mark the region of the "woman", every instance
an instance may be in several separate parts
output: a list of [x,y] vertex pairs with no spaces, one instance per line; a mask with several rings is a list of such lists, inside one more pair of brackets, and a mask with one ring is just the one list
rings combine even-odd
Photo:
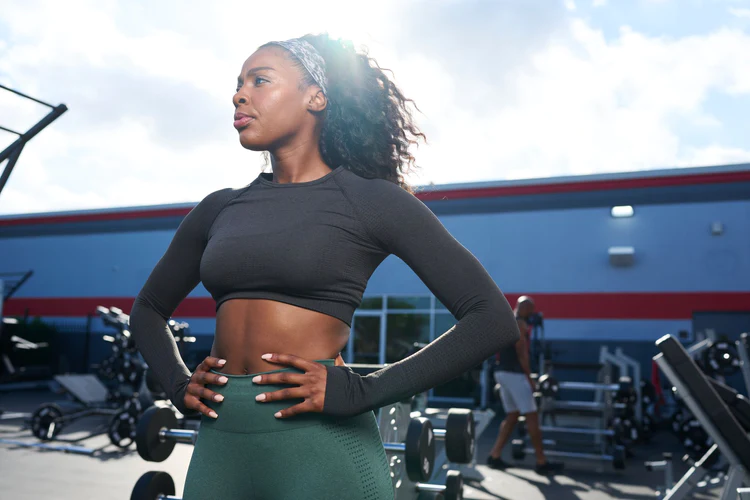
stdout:
[[[134,303],[130,329],[141,351],[176,407],[183,413],[202,413],[202,423],[185,484],[184,499],[393,499],[388,462],[379,437],[373,410],[449,381],[520,338],[512,310],[499,289],[473,255],[454,240],[428,208],[409,192],[402,178],[415,160],[407,148],[423,135],[413,124],[406,99],[371,58],[326,35],[265,44],[244,62],[234,98],[234,122],[243,148],[269,153],[273,174],[263,173],[242,189],[223,189],[208,195],[186,216]],[[457,325],[416,354],[364,377],[344,366],[339,354],[348,341],[352,317],[372,273],[389,254],[395,254],[408,264],[458,320]],[[191,375],[182,361],[165,323],[178,305],[201,280],[216,301],[216,332],[212,353]]]

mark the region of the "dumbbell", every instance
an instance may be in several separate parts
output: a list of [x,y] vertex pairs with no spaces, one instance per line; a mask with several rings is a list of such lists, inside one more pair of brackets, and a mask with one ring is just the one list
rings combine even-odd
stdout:
[[624,446],[628,448],[639,441],[641,436],[639,428],[632,418],[615,416],[609,422],[608,428],[614,432],[614,434],[611,439],[615,444]]
[[434,432],[436,440],[441,440],[445,442],[446,457],[452,463],[463,464],[470,463],[473,459],[476,440],[475,423],[472,411],[468,409],[450,408],[446,422],[445,429],[435,429]]
[[415,482],[426,481],[431,477],[435,461],[435,433],[430,420],[424,417],[411,418],[407,430],[405,443],[383,443],[384,449],[394,455],[390,462],[392,467],[397,467],[400,463],[400,458],[403,454],[408,478]]
[[444,500],[463,500],[463,477],[460,471],[451,470],[447,472],[445,485],[429,484],[416,484],[417,491],[420,493],[418,500],[425,498],[436,498],[427,496],[433,493],[441,494],[437,498]]
[[197,431],[176,428],[178,424],[177,418],[171,409],[152,405],[140,418],[137,425],[135,441],[139,455],[146,461],[159,462],[166,460],[171,454],[177,442],[183,443],[194,444],[197,438]]
[[713,441],[700,423],[695,417],[684,419],[681,428],[680,436],[684,447],[691,458],[696,459],[705,454],[713,443]]

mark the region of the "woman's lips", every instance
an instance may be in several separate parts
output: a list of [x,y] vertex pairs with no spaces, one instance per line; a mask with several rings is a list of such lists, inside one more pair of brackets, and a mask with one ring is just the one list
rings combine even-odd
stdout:
[[238,116],[234,121],[234,126],[237,130],[238,129],[242,128],[246,126],[251,122],[255,119],[249,116]]

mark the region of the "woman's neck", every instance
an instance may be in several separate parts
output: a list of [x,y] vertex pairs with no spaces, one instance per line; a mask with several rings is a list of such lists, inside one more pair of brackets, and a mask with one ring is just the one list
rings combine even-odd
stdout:
[[307,182],[315,180],[331,172],[332,168],[325,163],[322,158],[316,141],[314,144],[306,143],[299,144],[295,146],[288,146],[282,149],[270,153],[272,169],[273,169],[273,181],[281,183],[290,183]]

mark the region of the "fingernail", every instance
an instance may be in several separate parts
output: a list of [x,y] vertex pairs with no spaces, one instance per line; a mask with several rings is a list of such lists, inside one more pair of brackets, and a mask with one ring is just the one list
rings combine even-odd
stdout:
[[272,354],[265,354],[261,356],[261,358],[266,360],[271,358],[272,356]]
[[214,400],[220,402],[224,400],[224,396],[219,394],[214,397]]
[[213,418],[217,418],[218,416],[215,411],[211,411],[210,413],[209,411],[209,415]]
[[280,418],[282,416],[281,412],[278,412],[273,415],[277,418]]
[[257,383],[259,383],[261,380],[261,376],[256,376],[252,378],[252,382]]
[[223,376],[218,379],[219,383],[224,383],[228,382],[228,378],[224,376]]
[[262,401],[266,399],[266,395],[265,394],[261,394],[255,397],[256,401]]
[[224,359],[220,359],[218,362],[219,365],[224,365],[226,362],[226,360]]

